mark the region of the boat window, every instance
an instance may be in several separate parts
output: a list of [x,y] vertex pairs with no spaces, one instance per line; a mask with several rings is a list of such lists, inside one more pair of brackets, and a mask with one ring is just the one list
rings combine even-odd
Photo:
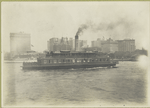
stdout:
[[83,59],[80,61],[83,62]]
[[81,59],[77,59],[77,62],[81,62]]
[[86,62],[87,60],[88,59],[83,59],[83,62]]
[[49,63],[53,63],[53,60],[49,60]]
[[70,60],[67,61],[70,62]]
[[89,59],[85,59],[86,63],[88,60]]
[[92,59],[92,62],[94,62],[94,59]]
[[62,62],[65,63],[65,60],[63,58]]
[[75,63],[75,59],[73,59],[72,62]]
[[58,63],[61,63],[61,59],[60,60],[59,58]]
[[77,59],[75,59],[75,62],[77,62]]

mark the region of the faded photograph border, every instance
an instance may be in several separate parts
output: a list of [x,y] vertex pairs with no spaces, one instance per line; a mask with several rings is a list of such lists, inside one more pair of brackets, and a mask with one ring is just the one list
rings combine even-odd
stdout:
[[[1,59],[0,57],[1,61],[1,64],[0,62],[1,68],[1,74],[0,72],[1,80],[1,85],[0,83],[1,89],[0,91],[1,95],[0,93],[1,97],[0,102],[1,107],[7,108],[11,108],[11,105],[10,107],[2,106],[3,104],[3,99],[2,101],[3,97],[2,99],[3,93],[2,89],[3,83],[2,85],[3,80],[2,76],[3,76],[2,72],[3,66],[3,52],[2,48],[3,50],[2,45],[4,48],[2,40],[3,37],[2,36],[2,20],[0,21],[1,27],[0,25],[1,32],[0,36],[2,37],[0,39],[1,43],[1,55],[0,53]],[[150,77],[150,66],[149,68],[150,62],[150,58],[148,53],[148,59],[149,59],[148,62],[148,66],[147,64],[148,68],[148,73],[147,71],[148,75],[147,77],[148,81],[148,85],[147,83],[148,88],[147,92],[148,96],[148,106],[145,107],[150,107],[149,105],[150,105],[149,101],[150,103],[149,95],[150,97],[150,88],[149,90],[150,86],[149,88],[150,84],[150,79],[149,81]],[[29,1],[33,2],[37,2],[39,1],[25,0],[26,1],[20,0],[16,0],[18,1],[13,0],[10,2],[25,2]],[[48,1],[40,0],[40,2],[51,2],[55,1],[60,2],[62,1],[56,0],[50,0]],[[80,2],[77,0],[61,0],[65,2],[65,1],[69,2],[73,1],[76,2]],[[105,2],[102,0],[89,0],[88,2],[96,1],[101,2]],[[3,2],[7,1],[6,2],[9,0],[0,0],[1,2],[1,10],[2,8],[2,2]],[[42,108],[44,107],[37,106],[31,108],[37,108],[35,107]],[[144,0],[140,2],[146,2],[150,0]],[[123,0],[117,0],[113,1],[114,2],[121,1]],[[149,4],[149,11],[150,13],[150,2],[148,2]],[[149,47],[148,52],[150,51],[150,44],[148,44]],[[86,0],[81,0],[82,2],[86,2]],[[1,11],[1,20],[2,18],[2,9]],[[63,106],[57,106],[59,107],[66,108]],[[106,1],[108,2],[112,2],[111,0]],[[77,107],[75,106],[67,106],[70,107]],[[149,29],[150,27],[150,20],[149,22]],[[113,106],[109,106],[108,104],[108,107],[115,107]],[[150,36],[149,37],[149,43],[150,41]],[[30,106],[24,106],[27,107],[32,107]],[[149,18],[150,18],[150,14],[149,13]],[[51,106],[54,107],[58,107],[56,106]],[[86,106],[84,107],[88,107],[90,106]],[[98,106],[94,106],[92,107],[96,107]],[[123,106],[121,107],[125,107],[127,106]],[[18,105],[16,108],[19,107]],[[127,0],[130,1],[131,1],[131,0]],[[150,32],[148,33],[150,34]],[[46,107],[48,107],[47,105]],[[100,105],[99,107],[101,107]],[[131,107],[133,107],[132,105]],[[21,108],[23,108],[22,106]],[[133,1],[135,0],[132,0]]]

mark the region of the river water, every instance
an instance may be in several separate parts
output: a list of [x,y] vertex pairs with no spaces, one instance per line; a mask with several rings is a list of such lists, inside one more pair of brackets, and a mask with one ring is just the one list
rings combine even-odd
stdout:
[[124,61],[126,62],[120,62],[117,65],[118,68],[102,68],[80,69],[69,69],[59,70],[41,70],[25,71],[21,69],[22,63],[4,63],[3,68],[4,69],[3,74],[3,105],[6,106],[143,106],[147,105],[147,88],[148,82],[147,75],[148,73],[146,69],[141,68],[137,62]]

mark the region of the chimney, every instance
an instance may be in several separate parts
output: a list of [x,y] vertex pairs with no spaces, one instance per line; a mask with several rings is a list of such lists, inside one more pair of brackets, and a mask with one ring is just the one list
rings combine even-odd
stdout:
[[75,51],[79,50],[78,49],[78,35],[76,35],[75,38]]

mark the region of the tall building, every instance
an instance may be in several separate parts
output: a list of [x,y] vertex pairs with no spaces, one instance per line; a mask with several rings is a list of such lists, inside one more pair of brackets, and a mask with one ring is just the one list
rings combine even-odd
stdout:
[[69,43],[71,50],[74,50],[74,42],[73,38],[70,38],[69,41]]
[[118,51],[123,51],[124,52],[128,51],[131,52],[135,51],[135,40],[133,39],[126,39],[122,40],[118,40]]
[[59,47],[60,41],[60,39],[56,38],[51,38],[51,40],[50,38],[48,42],[47,40],[47,43],[48,51],[57,51],[58,50],[59,52],[60,48],[60,45]]
[[[67,37],[62,37],[60,44],[60,50],[58,51],[63,50],[71,50],[73,48],[70,48],[74,45],[71,45],[71,40],[69,45],[69,41]],[[73,44],[73,43],[72,42],[72,44]]]
[[118,51],[118,42],[117,41],[113,41],[113,40],[109,38],[108,40],[102,42],[101,46],[102,50],[102,52],[107,53],[115,53],[113,52]]
[[97,47],[100,48],[101,48],[101,42],[103,42],[103,39],[102,41],[99,37],[97,40]]
[[30,34],[28,34],[20,32],[21,33],[10,33],[10,50],[11,54],[16,55],[17,54],[21,54],[31,50],[31,39]]
[[47,43],[48,52],[49,50],[50,52],[52,51],[56,52],[54,51],[67,50],[73,50],[73,40],[71,37],[68,41],[68,38],[64,37],[60,38],[62,39],[55,38],[51,38]]
[[101,40],[99,37],[97,40],[91,42],[91,47],[96,47],[101,48],[101,43],[105,40]]

